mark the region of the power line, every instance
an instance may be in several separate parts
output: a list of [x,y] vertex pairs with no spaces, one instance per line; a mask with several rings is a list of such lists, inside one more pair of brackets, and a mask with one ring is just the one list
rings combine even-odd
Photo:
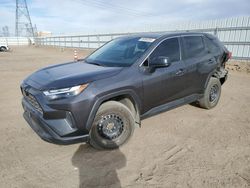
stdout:
[[126,7],[116,4],[113,4],[109,2],[103,2],[96,0],[91,0],[91,2],[95,2],[101,5],[105,6],[109,6],[110,8],[114,8],[126,11],[132,13],[142,16],[149,15],[149,13],[142,11],[140,11]]
[[88,1],[89,0],[84,0],[82,1],[76,1],[89,6],[96,7],[101,9],[103,10],[108,9],[116,13],[123,14],[121,13],[125,13],[129,16],[135,17],[150,16],[155,16],[152,14],[148,13],[140,11],[139,11],[122,6],[115,4],[113,4],[109,2],[102,2],[94,0]]

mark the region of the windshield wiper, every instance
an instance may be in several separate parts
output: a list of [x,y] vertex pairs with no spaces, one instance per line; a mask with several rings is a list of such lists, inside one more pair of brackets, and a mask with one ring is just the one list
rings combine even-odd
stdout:
[[92,62],[88,64],[91,64],[99,66],[103,66],[103,65],[99,63]]
[[90,62],[86,60],[85,61],[86,63],[99,66],[104,66],[102,64],[94,62]]

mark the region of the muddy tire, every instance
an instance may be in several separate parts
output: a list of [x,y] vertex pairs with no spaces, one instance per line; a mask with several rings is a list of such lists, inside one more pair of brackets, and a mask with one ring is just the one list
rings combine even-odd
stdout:
[[218,78],[211,77],[205,90],[203,98],[198,101],[200,106],[201,107],[206,109],[210,109],[216,106],[217,105],[220,98],[221,92],[221,84]]
[[132,135],[134,130],[135,125],[135,121],[132,114],[128,108],[123,104],[119,102],[113,101],[109,101],[101,105],[95,117],[90,133],[90,139],[89,143],[95,148],[100,149],[113,149],[117,148],[127,142]]

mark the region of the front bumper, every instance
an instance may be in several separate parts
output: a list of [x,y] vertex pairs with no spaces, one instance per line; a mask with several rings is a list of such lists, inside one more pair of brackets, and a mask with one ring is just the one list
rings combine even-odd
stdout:
[[[51,143],[63,145],[72,144],[83,142],[87,142],[89,139],[89,135],[87,134],[82,134],[74,135],[68,134],[64,134],[70,132],[74,133],[74,129],[70,127],[65,119],[60,119],[48,120],[43,118],[40,112],[35,109],[34,108],[29,102],[27,102],[25,98],[23,98],[22,103],[22,105],[24,109],[23,117],[34,131],[44,140]],[[55,128],[57,125],[57,129]],[[60,132],[57,131],[60,130]]]

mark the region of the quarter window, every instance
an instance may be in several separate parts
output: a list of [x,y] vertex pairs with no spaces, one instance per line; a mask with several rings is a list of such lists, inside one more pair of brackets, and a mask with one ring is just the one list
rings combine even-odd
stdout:
[[212,53],[217,53],[221,50],[220,49],[213,40],[206,37],[205,38],[205,42],[209,51]]
[[172,62],[179,61],[180,59],[180,50],[178,38],[172,38],[164,41],[154,50],[150,57],[150,59],[153,59],[157,57],[162,56],[168,57],[169,61]]
[[200,36],[186,36],[185,38],[184,36],[184,41],[186,52],[186,56],[187,58],[198,57],[204,54],[205,51],[205,47],[203,42],[203,38]]

